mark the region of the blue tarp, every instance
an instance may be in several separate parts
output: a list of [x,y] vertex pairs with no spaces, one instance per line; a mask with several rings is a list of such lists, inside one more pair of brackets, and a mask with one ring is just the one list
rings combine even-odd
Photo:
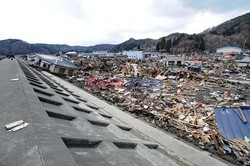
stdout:
[[[215,112],[217,124],[217,126],[220,132],[225,138],[230,139],[244,139],[245,136],[250,137],[250,106],[243,106],[239,108],[233,108],[219,107],[215,108]],[[245,122],[242,120],[244,119],[241,115],[240,110],[240,108],[242,112],[247,121]]]

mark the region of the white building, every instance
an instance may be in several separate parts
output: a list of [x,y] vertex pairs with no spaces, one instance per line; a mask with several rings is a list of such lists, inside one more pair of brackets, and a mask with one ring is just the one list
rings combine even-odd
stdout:
[[242,52],[242,49],[238,47],[228,46],[224,47],[218,48],[216,50],[216,53],[221,53],[226,54],[230,53],[239,54]]
[[144,57],[143,52],[141,51],[125,51],[124,50],[123,55],[125,55],[129,58],[127,59],[143,59]]
[[165,58],[160,61],[162,63],[166,66],[179,66],[184,65],[185,61],[185,54],[183,54],[179,56],[175,55],[169,55],[165,57]]
[[161,59],[165,59],[170,56],[174,56],[172,55],[167,53],[163,53],[158,57]]
[[159,52],[143,52],[144,58],[156,58],[160,57],[161,53]]

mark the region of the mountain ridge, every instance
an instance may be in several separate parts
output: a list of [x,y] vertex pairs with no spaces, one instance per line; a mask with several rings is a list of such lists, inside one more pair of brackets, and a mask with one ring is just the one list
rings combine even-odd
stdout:
[[162,37],[160,41],[157,43],[156,48],[157,50],[169,52],[173,51],[178,53],[183,52],[197,52],[206,50],[208,51],[215,52],[216,48],[227,46],[234,46],[243,48],[250,49],[250,12],[237,17],[236,17],[216,26],[205,30],[201,33],[188,35],[189,34],[181,34],[178,39],[173,40],[166,37]]

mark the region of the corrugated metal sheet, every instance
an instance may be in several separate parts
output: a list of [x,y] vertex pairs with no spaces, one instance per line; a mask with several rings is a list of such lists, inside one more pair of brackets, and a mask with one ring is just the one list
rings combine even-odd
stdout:
[[[231,108],[221,107],[215,108],[215,112],[217,124],[219,130],[224,137],[228,139],[244,139],[244,136],[246,136],[250,137],[250,106],[242,106],[244,107],[236,108]],[[240,113],[240,109],[248,122],[244,123],[243,118]]]

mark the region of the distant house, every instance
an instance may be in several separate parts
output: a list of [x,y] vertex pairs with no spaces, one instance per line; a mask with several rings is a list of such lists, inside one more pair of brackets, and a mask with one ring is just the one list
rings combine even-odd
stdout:
[[238,61],[238,63],[240,67],[244,67],[249,66],[250,68],[250,57],[247,57],[243,58],[243,59]]
[[143,59],[144,57],[143,52],[141,51],[125,51],[124,50],[123,55],[126,55],[128,59]]
[[242,52],[242,48],[230,46],[226,46],[226,47],[217,48],[216,51],[216,53],[223,53],[224,55],[227,54],[240,54]]
[[100,57],[104,57],[108,56],[108,52],[106,51],[97,51],[93,52],[89,55]]
[[161,59],[166,59],[166,58],[174,55],[167,53],[161,53],[159,57]]
[[169,55],[165,57],[165,58],[160,61],[162,63],[166,66],[180,66],[184,64],[185,62],[185,54],[180,55],[182,56],[173,55]]
[[160,57],[161,53],[159,52],[155,52],[157,51],[153,52],[143,52],[143,53],[144,58],[156,58]]
[[126,55],[120,54],[114,54],[114,58],[115,57],[123,59],[126,59],[128,57]]
[[74,51],[69,52],[65,53],[66,56],[71,58],[79,56],[78,55],[78,53]]

